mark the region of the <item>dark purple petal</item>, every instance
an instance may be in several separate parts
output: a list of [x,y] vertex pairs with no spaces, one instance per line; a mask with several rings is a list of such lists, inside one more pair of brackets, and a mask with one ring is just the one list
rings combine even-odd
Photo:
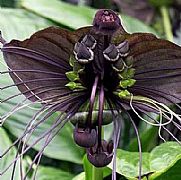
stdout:
[[[90,29],[88,28],[80,29],[74,32],[54,27],[51,27],[37,32],[28,39],[24,41],[13,40],[9,43],[4,43],[2,50],[5,60],[9,68],[9,72],[16,85],[23,94],[31,100],[35,101],[39,99],[42,100],[63,94],[70,91],[65,85],[69,82],[68,81],[65,73],[71,69],[69,63],[69,59],[72,54],[74,43]],[[56,89],[52,89],[48,91],[47,87],[56,87]],[[43,94],[42,90],[46,90]]]
[[[135,85],[131,88],[131,92],[135,95],[143,95],[157,100],[163,102],[167,104],[172,102],[173,103],[177,103],[181,102],[181,47],[177,46],[177,45],[165,40],[158,39],[154,36],[150,34],[139,33],[128,36],[128,40],[130,47],[130,56],[133,56],[134,61],[133,64],[133,68],[135,68],[135,75],[134,77],[136,81]],[[146,92],[142,94],[139,94],[138,86],[140,88],[144,88],[148,90],[150,89],[152,92]],[[155,92],[159,92],[163,95],[162,97],[159,93]]]

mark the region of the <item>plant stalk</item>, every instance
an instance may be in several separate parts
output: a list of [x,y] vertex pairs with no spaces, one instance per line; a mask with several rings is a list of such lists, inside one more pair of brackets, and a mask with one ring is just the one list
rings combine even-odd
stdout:
[[103,168],[98,168],[92,165],[92,180],[103,180]]
[[169,14],[168,8],[164,6],[163,5],[160,9],[163,20],[164,29],[166,36],[167,40],[172,41],[173,43],[173,38],[172,27],[170,19]]

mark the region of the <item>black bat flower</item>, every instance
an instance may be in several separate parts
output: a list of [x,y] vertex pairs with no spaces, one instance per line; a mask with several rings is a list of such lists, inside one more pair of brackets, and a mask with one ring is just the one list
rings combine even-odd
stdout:
[[[167,105],[181,103],[181,47],[165,40],[158,39],[154,34],[144,33],[138,33],[130,34],[125,31],[117,14],[111,10],[100,10],[96,13],[92,26],[79,29],[73,32],[64,29],[53,27],[48,28],[37,32],[28,39],[24,41],[13,40],[8,44],[1,38],[3,46],[1,49],[8,67],[8,71],[1,73],[9,73],[15,84],[1,88],[6,89],[16,85],[21,93],[26,97],[24,101],[29,100],[33,103],[38,103],[42,104],[42,108],[34,115],[34,119],[43,112],[46,112],[41,120],[32,124],[33,119],[29,122],[24,132],[14,144],[21,142],[26,135],[30,134],[42,123],[56,111],[62,112],[49,130],[40,136],[36,142],[22,151],[21,155],[24,154],[39,141],[45,137],[46,143],[36,157],[41,157],[44,149],[66,122],[75,117],[76,113],[86,112],[84,120],[80,119],[74,121],[75,127],[73,136],[75,141],[78,145],[86,148],[88,160],[96,167],[102,167],[108,165],[114,159],[114,168],[113,179],[115,179],[115,155],[120,133],[120,121],[117,120],[118,113],[132,109],[139,118],[151,124],[159,127],[159,131],[171,122],[176,128],[180,127],[180,116],[170,109]],[[114,122],[114,131],[113,140],[105,141],[101,136],[102,125],[110,122],[105,122],[105,116],[110,116],[108,109],[111,114],[110,120]],[[149,122],[140,115],[139,112],[145,113],[150,112],[154,112],[160,115],[160,120],[153,119]],[[4,103],[20,94],[17,94],[1,101]],[[138,133],[134,121],[130,119],[133,125],[138,136]],[[21,107],[21,103],[16,105],[13,111]],[[2,123],[8,117],[2,116]],[[139,180],[141,177],[141,167],[140,165],[139,176]],[[6,154],[11,149],[8,149],[2,156]],[[138,146],[141,154],[141,145]],[[17,155],[16,160],[21,156]],[[35,159],[30,168],[35,163]]]

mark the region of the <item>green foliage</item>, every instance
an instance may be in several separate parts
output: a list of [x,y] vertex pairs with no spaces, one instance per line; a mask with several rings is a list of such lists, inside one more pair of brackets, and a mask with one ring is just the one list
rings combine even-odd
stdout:
[[[57,0],[53,0],[49,1],[45,0],[23,0],[22,2],[22,6],[26,9],[36,13],[37,14],[41,16],[51,20],[55,22],[74,29],[90,25],[92,22],[96,10],[83,6],[75,6],[67,4]],[[121,16],[123,23],[128,31],[129,32],[150,32],[156,34],[156,32],[151,28],[140,21],[136,19],[122,15]]]
[[63,24],[63,25],[74,29],[79,28],[86,25],[90,25],[95,10],[90,9],[83,6],[78,7],[62,2],[58,0],[53,0],[49,1],[45,0],[23,0],[22,2],[22,6],[28,10],[29,10],[38,14],[43,17],[47,18],[57,23]]
[[173,0],[158,0],[160,1],[156,0],[149,0],[149,1],[153,6],[157,7],[166,6],[170,6],[173,2]]
[[[162,177],[166,177],[172,179],[170,175],[175,174],[173,178],[177,177],[181,177],[181,171],[177,170],[181,162],[181,149],[179,144],[175,142],[166,142],[168,143],[164,143],[159,146],[155,147],[150,153],[146,152],[142,153],[142,175],[146,175],[149,174],[148,176],[148,180],[158,180],[165,179]],[[117,151],[117,173],[121,174],[125,176],[129,179],[135,179],[135,180],[138,175],[139,156],[139,152],[130,152],[119,149]],[[112,164],[110,164],[109,167],[112,168]]]
[[[140,137],[142,146],[142,150],[143,152],[147,152],[151,150],[156,144],[156,141],[158,137],[157,138],[158,134],[158,128],[156,127],[151,127],[147,129],[142,132]],[[136,138],[132,139],[132,140],[129,145],[129,150],[132,151],[137,151],[138,149],[138,143]]]
[[[8,166],[14,159],[16,155],[17,151],[16,148],[13,147],[9,153],[0,160],[0,172],[4,171]],[[3,128],[0,128],[0,154],[1,154],[12,144],[10,139],[9,139],[8,135]],[[7,172],[3,175],[3,179],[5,180],[10,178],[11,176],[13,167],[11,167],[11,168],[7,170]],[[19,166],[19,162],[18,160],[17,167],[15,173],[14,180],[19,180],[21,176],[20,175]],[[25,161],[24,160],[22,164],[23,170],[24,172],[25,168],[27,168]]]
[[0,0],[0,6],[3,7],[14,7],[15,5],[15,0]]
[[63,180],[72,180],[74,176],[74,175],[69,172],[66,172],[60,169],[58,169],[50,167],[46,167],[40,166],[38,170],[38,172],[36,178],[39,180],[57,180],[61,178]]

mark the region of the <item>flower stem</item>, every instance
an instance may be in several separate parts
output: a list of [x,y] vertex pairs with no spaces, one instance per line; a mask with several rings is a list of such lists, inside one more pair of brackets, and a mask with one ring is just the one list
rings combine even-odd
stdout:
[[164,29],[166,36],[167,40],[172,41],[173,41],[173,37],[172,28],[170,20],[168,8],[164,6],[163,5],[160,9],[163,20]]
[[92,180],[103,180],[103,168],[98,168],[92,165]]
[[90,128],[92,124],[92,114],[94,106],[96,94],[97,87],[99,79],[98,75],[97,77],[96,75],[95,79],[92,89],[90,100],[90,104],[88,116],[87,120],[87,124]]
[[102,144],[101,146],[102,142],[102,122],[103,116],[104,102],[104,88],[102,83],[99,96],[99,106],[98,121],[98,148],[101,148]]

